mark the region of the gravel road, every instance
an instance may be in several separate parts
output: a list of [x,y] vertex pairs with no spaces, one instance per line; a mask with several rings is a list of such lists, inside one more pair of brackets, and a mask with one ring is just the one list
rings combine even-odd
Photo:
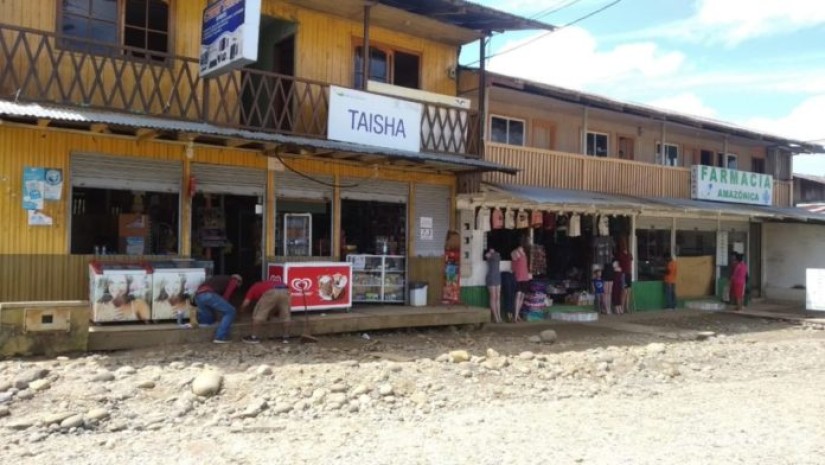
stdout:
[[[825,464],[825,331],[736,316],[682,312],[640,317],[633,323],[664,329],[669,337],[574,324],[493,326],[476,331],[459,328],[326,337],[318,344],[285,346],[273,340],[257,346],[203,344],[49,359],[0,360],[0,463],[53,464],[317,464],[520,464],[531,463],[588,464]],[[702,337],[678,337],[686,329]]]

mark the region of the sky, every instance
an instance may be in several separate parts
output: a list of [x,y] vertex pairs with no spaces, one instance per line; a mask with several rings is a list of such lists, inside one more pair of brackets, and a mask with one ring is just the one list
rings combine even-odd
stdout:
[[[618,0],[472,0],[477,3],[558,26],[567,26],[550,34],[541,31],[511,32],[494,36],[488,49],[488,70],[596,94],[618,100],[655,106],[667,110],[711,118],[780,136],[825,144],[825,2],[818,0]],[[825,176],[825,154],[795,156],[794,172]],[[478,66],[478,45],[462,49],[461,64]]]

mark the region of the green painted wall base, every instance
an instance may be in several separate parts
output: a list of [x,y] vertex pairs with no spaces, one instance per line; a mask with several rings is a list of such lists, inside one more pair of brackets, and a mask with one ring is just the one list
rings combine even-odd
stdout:
[[633,296],[635,307],[631,307],[638,311],[643,311],[660,310],[664,308],[665,301],[664,298],[664,283],[661,281],[637,281],[632,284]]
[[474,286],[470,287],[461,287],[461,302],[466,305],[487,308],[489,305],[489,294],[486,286]]

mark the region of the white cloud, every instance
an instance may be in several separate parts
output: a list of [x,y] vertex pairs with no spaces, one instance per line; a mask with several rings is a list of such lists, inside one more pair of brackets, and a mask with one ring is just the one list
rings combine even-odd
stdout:
[[586,30],[576,27],[570,27],[542,37],[536,40],[537,35],[520,41],[510,42],[501,47],[500,51],[513,50],[490,59],[489,70],[501,73],[575,89],[583,89],[594,84],[606,84],[619,82],[631,79],[654,79],[674,74],[681,68],[686,58],[681,52],[664,52],[653,42],[642,42],[620,45],[608,51],[602,52],[597,50],[597,43],[594,37]]
[[722,44],[731,47],[752,39],[781,35],[819,26],[825,24],[825,2],[813,0],[697,0],[695,13],[686,19],[669,22],[652,27],[616,35],[613,40],[657,40],[668,38],[714,45]]
[[692,93],[683,93],[673,96],[654,100],[648,103],[648,105],[671,111],[682,113],[688,115],[712,118],[716,117],[716,110],[704,104],[698,96]]
[[781,135],[806,141],[819,140],[825,138],[825,101],[825,93],[810,97],[798,105],[786,116],[774,119],[766,118],[753,118],[744,122],[744,126],[764,131],[768,133]]

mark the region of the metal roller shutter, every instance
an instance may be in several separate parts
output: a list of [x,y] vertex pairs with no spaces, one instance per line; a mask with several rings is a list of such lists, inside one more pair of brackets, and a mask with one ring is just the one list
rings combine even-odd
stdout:
[[192,174],[196,179],[196,191],[204,193],[255,196],[264,196],[266,189],[266,179],[267,171],[263,169],[194,163],[192,167]]
[[406,183],[393,182],[366,178],[349,178],[341,181],[342,186],[348,186],[352,185],[354,187],[341,187],[341,197],[345,199],[399,203],[407,204],[409,195],[409,189]]
[[718,221],[715,219],[682,218],[681,218],[677,218],[676,223],[676,229],[683,231],[717,231],[718,227]]
[[299,175],[292,172],[286,171],[277,173],[275,180],[276,197],[303,199],[332,199],[334,178],[331,176],[325,176],[311,175],[312,179],[316,179],[326,184],[314,182]]
[[181,161],[156,160],[145,158],[105,155],[86,153],[76,153],[71,156],[70,167],[72,186],[123,190],[178,193],[181,189],[183,168]]
[[[451,207],[450,202],[450,188],[446,186],[440,186],[420,184],[415,185],[415,200],[414,204],[415,214],[414,223],[411,229],[414,239],[413,244],[414,248],[413,254],[417,256],[441,256],[444,252],[444,241],[450,226]],[[421,227],[421,217],[427,217],[432,219],[432,235],[430,240],[422,240]]]
[[670,230],[672,227],[672,218],[662,217],[647,217],[641,216],[636,219],[635,226],[637,230],[640,229],[647,229]]

